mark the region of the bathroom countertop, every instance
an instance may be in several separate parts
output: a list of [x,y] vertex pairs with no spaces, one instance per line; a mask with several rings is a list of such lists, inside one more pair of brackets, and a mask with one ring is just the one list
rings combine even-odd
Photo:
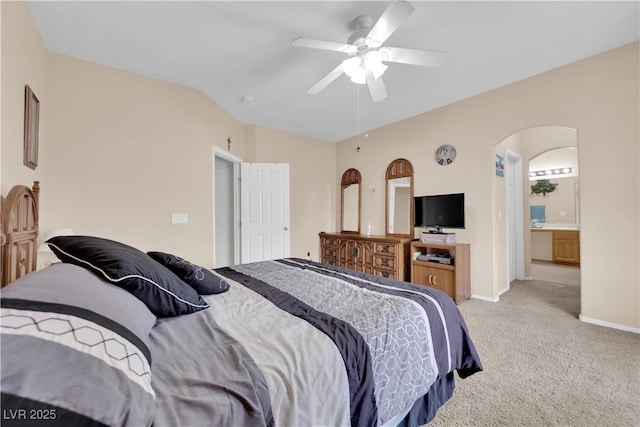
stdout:
[[579,231],[581,227],[577,224],[563,224],[559,223],[559,224],[546,223],[546,224],[538,226],[534,226],[530,227],[530,231]]

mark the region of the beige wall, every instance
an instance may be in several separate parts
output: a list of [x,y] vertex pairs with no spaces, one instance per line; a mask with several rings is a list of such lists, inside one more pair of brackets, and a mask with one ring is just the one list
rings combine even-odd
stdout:
[[[102,236],[123,241],[144,250],[165,250],[180,254],[188,259],[210,266],[213,258],[213,163],[212,145],[226,146],[226,138],[232,135],[233,148],[243,154],[243,127],[199,91],[56,54],[48,54],[48,64],[50,125],[47,133],[51,148],[46,154],[49,167],[44,177],[42,197],[43,212],[41,228],[44,232],[59,227],[71,227],[78,233]],[[171,213],[188,213],[189,224],[171,225]]]
[[[1,1],[0,7],[2,11],[1,26],[2,40],[0,57],[2,66],[1,81],[1,122],[0,141],[2,154],[0,179],[2,194],[6,195],[12,186],[18,184],[30,184],[35,180],[41,180],[46,170],[46,153],[48,146],[47,132],[48,114],[47,72],[46,71],[47,53],[24,2],[13,2]],[[23,165],[24,90],[27,83],[40,101],[39,164],[35,171]]]
[[[46,156],[52,166],[43,179],[41,228],[44,234],[55,227],[71,227],[78,233],[102,236],[123,241],[144,250],[170,250],[198,263],[211,266],[213,258],[213,163],[212,144],[227,148],[227,136],[232,138],[231,152],[244,160],[291,163],[291,256],[318,258],[318,231],[335,229],[331,203],[335,198],[335,144],[262,127],[250,126],[246,129],[199,91],[60,55],[50,53],[47,65],[50,93],[51,126],[47,134],[53,149]],[[189,214],[189,224],[172,226],[170,219],[173,212]]]
[[536,230],[531,232],[531,258],[536,260],[553,261],[553,231],[544,231]]
[[[371,132],[361,140],[363,148],[358,154],[355,149],[357,142],[355,138],[340,142],[337,149],[337,175],[350,167],[359,168],[363,177],[363,223],[371,222],[375,232],[382,232],[384,225],[384,172],[389,162],[398,157],[411,159],[415,169],[415,195],[464,191],[467,195],[467,229],[457,231],[458,241],[471,243],[471,286],[473,295],[495,300],[505,285],[504,260],[506,252],[504,197],[496,197],[494,162],[494,147],[506,137],[524,129],[537,126],[556,125],[577,129],[582,203],[581,208],[581,238],[582,270],[581,316],[585,320],[640,330],[639,218],[640,212],[638,161],[639,142],[638,63],[638,42],[590,58]],[[458,148],[458,159],[446,168],[435,163],[433,153],[442,143],[452,143]],[[619,155],[613,166],[603,163],[603,147]],[[616,256],[604,263],[600,257],[602,250],[616,248]]]

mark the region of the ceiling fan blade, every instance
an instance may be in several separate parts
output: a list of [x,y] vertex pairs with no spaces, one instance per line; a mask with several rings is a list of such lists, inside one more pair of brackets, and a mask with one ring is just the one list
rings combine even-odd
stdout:
[[376,79],[372,71],[366,71],[365,75],[368,88],[373,101],[374,102],[378,102],[384,100],[387,96],[387,92],[383,80],[381,76]]
[[385,61],[431,67],[438,67],[444,65],[447,59],[448,53],[441,51],[424,50],[390,47],[385,47],[380,49],[380,52],[387,56],[384,60]]
[[382,14],[367,36],[367,44],[371,47],[380,47],[387,39],[414,11],[414,7],[409,3],[405,1],[393,1]]
[[293,46],[335,51],[346,53],[348,54],[357,52],[357,47],[353,45],[328,41],[312,39],[300,37],[293,40],[292,43]]
[[344,73],[342,63],[341,63],[313,86],[308,90],[308,94],[314,95],[318,93]]

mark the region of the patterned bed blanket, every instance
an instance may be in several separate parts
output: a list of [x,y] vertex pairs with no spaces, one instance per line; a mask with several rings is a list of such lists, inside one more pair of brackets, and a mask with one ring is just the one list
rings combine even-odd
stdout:
[[368,275],[300,259],[282,259],[215,269],[215,273],[230,284],[229,292],[206,297],[211,309],[174,319],[160,321],[151,332],[150,345],[154,360],[152,385],[157,395],[154,426],[189,425],[333,425],[370,426],[399,423],[410,410],[420,415],[411,417],[416,423],[426,423],[434,413],[424,410],[425,397],[431,388],[451,379],[454,370],[463,378],[483,369],[456,304],[446,295],[436,290]]
[[211,308],[191,314],[157,320],[139,299],[80,267],[63,263],[31,274],[2,289],[0,328],[2,425],[147,426],[335,426],[420,425],[428,422],[453,391],[453,371],[463,378],[483,369],[460,313],[452,299],[437,290],[298,259],[282,259],[215,269],[216,278],[231,285],[227,292],[205,297]]
[[101,426],[146,426],[151,424],[155,394],[151,386],[150,352],[146,344],[133,333],[121,325],[92,311],[69,305],[3,297],[1,311],[2,425]]

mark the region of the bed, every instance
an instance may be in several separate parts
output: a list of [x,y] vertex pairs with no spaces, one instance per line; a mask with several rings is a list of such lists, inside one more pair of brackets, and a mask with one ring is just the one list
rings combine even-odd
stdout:
[[[58,236],[47,242],[61,262],[34,272],[37,237],[37,192],[20,185],[19,204],[9,194],[3,202],[3,272],[11,271],[1,292],[1,388],[4,425],[26,425],[49,421],[51,425],[208,426],[328,426],[421,425],[433,419],[438,408],[452,396],[455,384],[454,373],[463,379],[483,369],[462,317],[451,297],[436,290],[296,258],[281,259],[214,269],[203,268],[174,255],[156,251],[145,253],[124,243],[94,236]],[[11,225],[14,209],[24,217],[19,227]]]

